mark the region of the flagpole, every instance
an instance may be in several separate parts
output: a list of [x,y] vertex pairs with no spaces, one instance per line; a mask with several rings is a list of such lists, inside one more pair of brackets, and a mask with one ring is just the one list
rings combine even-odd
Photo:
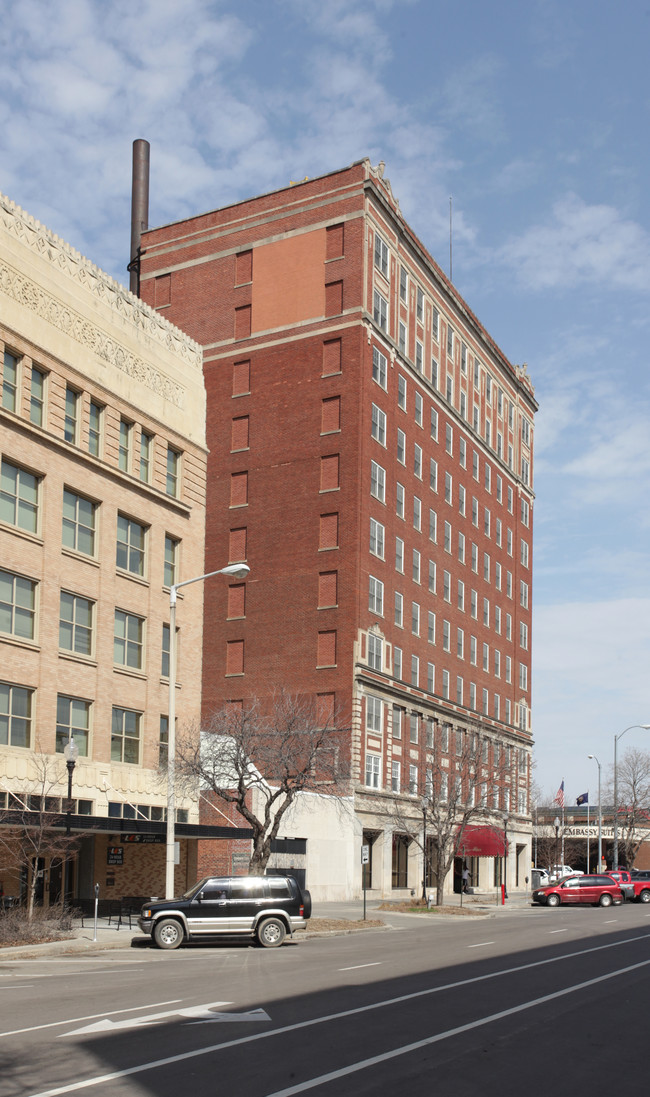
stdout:
[[562,832],[561,855],[562,867],[565,863],[565,801],[564,780],[563,778],[562,785],[563,794],[562,797]]
[[587,873],[589,876],[590,870],[590,819],[589,796],[589,790],[587,790]]

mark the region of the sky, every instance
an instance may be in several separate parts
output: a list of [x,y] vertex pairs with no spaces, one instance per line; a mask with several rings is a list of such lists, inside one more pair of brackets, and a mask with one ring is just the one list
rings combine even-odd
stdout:
[[[536,784],[548,801],[564,779],[567,804],[597,785],[596,754],[605,780],[613,759],[614,734],[650,720],[650,431],[650,144],[650,0],[491,0],[90,0],[25,0],[4,7],[0,28],[0,190],[118,280],[127,284],[132,141],[144,137],[151,143],[150,225],[163,224],[336,169],[368,155],[373,165],[381,161],[405,217],[448,274],[450,196],[453,200],[453,281],[512,363],[527,363],[540,409],[536,420],[532,701]],[[618,748],[650,749],[650,732],[633,728]]]

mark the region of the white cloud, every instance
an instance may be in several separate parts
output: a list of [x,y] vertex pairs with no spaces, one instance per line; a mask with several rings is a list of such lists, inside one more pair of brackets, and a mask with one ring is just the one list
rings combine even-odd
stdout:
[[499,259],[516,270],[523,285],[532,290],[560,289],[564,291],[584,283],[614,286],[644,293],[650,289],[650,234],[638,223],[625,219],[615,207],[603,204],[589,205],[576,194],[569,193],[554,204],[551,216],[546,224],[533,226],[518,237],[511,237],[500,250]]

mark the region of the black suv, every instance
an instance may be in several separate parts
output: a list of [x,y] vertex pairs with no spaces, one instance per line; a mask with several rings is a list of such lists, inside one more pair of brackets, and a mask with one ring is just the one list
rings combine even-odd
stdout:
[[153,900],[142,907],[138,923],[143,932],[152,937],[158,948],[175,949],[185,941],[219,936],[246,936],[257,940],[260,945],[268,948],[280,946],[288,933],[304,928],[311,913],[311,893],[302,890],[294,877],[288,876],[238,877],[205,877],[179,898],[163,901]]

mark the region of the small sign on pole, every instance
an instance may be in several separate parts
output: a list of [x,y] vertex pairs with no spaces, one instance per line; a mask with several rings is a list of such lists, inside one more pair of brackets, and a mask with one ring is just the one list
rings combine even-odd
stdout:
[[367,881],[367,874],[365,870],[365,866],[370,863],[370,848],[368,844],[363,844],[361,848],[361,863],[364,867],[362,872],[363,880],[363,895],[364,899],[363,918],[364,922],[366,919],[366,903]]

